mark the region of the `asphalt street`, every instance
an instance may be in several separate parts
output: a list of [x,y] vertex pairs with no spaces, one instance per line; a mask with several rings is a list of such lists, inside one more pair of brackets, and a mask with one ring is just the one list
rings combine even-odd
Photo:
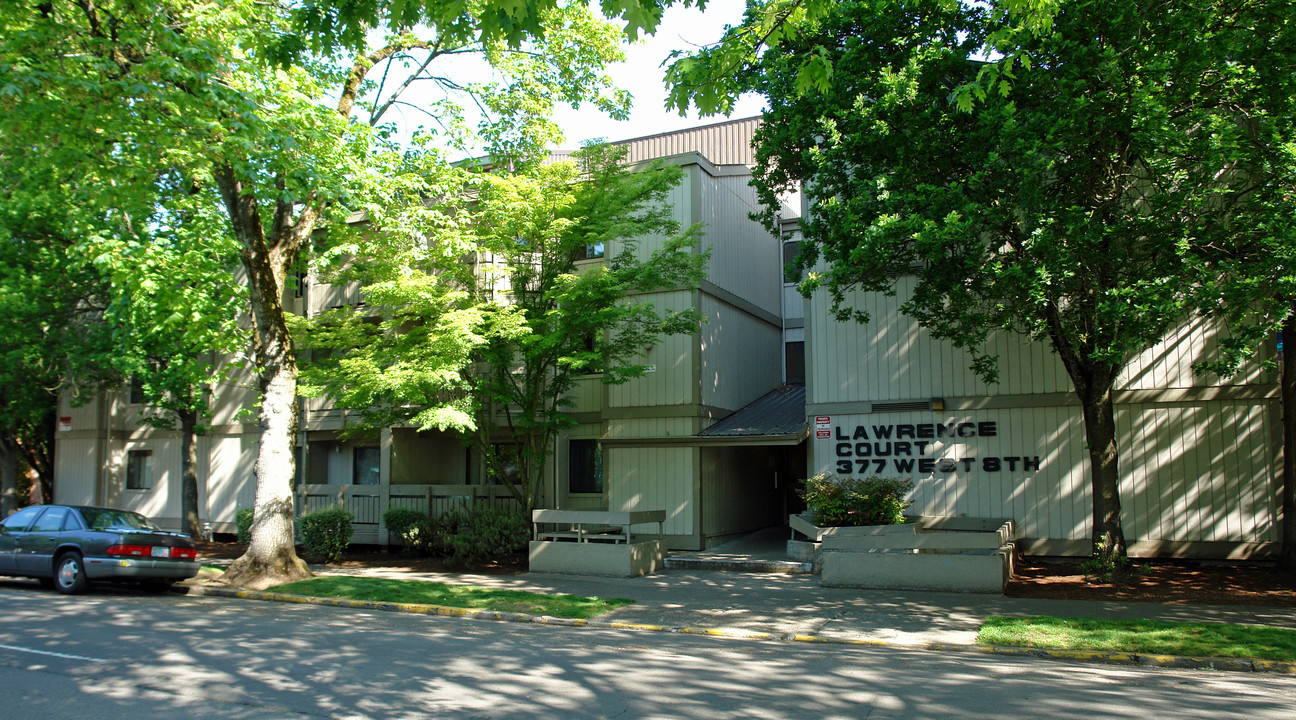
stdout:
[[151,596],[106,587],[82,597],[61,597],[24,580],[0,584],[0,719],[61,718],[454,718],[943,718],[948,717],[1245,718],[1290,720],[1296,712],[1296,676],[1069,664],[1031,658],[1005,658],[890,647],[830,646],[547,626],[209,597]]

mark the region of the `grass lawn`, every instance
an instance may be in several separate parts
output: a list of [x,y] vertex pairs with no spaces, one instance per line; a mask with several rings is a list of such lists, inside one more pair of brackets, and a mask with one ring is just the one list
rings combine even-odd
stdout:
[[1214,623],[1183,623],[1145,620],[1112,620],[1040,616],[1024,618],[990,617],[981,628],[977,641],[983,645],[1106,651],[1151,654],[1222,657],[1296,661],[1296,630],[1268,627]]
[[273,586],[268,590],[291,594],[381,602],[423,604],[535,614],[566,618],[589,619],[635,601],[623,598],[607,599],[569,595],[552,595],[415,580],[329,576]]

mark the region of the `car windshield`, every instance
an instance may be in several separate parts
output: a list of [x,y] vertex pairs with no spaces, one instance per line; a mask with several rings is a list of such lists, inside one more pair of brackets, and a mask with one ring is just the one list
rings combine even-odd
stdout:
[[94,508],[80,508],[81,513],[91,530],[123,529],[154,530],[159,529],[143,515],[128,511]]

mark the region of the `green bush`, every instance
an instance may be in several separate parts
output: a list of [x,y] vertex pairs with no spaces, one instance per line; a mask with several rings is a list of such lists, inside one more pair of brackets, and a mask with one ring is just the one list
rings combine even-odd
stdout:
[[236,538],[238,543],[245,545],[251,544],[251,528],[254,518],[254,509],[250,508],[243,508],[236,511]]
[[910,504],[904,496],[914,488],[911,481],[894,478],[871,477],[867,478],[841,477],[826,473],[822,473],[804,481],[800,494],[811,511],[816,525],[823,527],[902,524],[906,521],[902,513]]
[[410,508],[393,507],[385,511],[382,517],[383,523],[388,532],[402,540],[406,549],[417,552],[428,552],[434,545],[432,522],[426,513]]
[[438,544],[444,548],[451,563],[459,565],[470,565],[514,555],[526,549],[530,536],[530,524],[525,516],[519,512],[479,505],[466,512],[450,512],[438,519],[434,525]]
[[352,536],[352,515],[343,509],[337,507],[322,510],[302,516],[300,520],[303,544],[307,552],[327,563],[337,560],[349,544]]

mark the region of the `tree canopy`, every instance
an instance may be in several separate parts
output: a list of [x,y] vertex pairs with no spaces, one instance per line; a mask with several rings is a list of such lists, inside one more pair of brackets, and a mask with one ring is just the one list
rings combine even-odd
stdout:
[[[1248,115],[1253,93],[1272,91],[1267,56],[1269,22],[1289,11],[1272,2],[1114,3],[1060,4],[1047,30],[1012,34],[1013,20],[999,5],[928,0],[881,0],[844,3],[819,22],[803,24],[775,53],[765,53],[741,82],[770,99],[771,111],[759,133],[757,182],[767,207],[777,208],[777,193],[801,184],[811,209],[801,226],[808,243],[801,264],[814,268],[802,290],[821,288],[832,297],[840,319],[870,320],[849,305],[851,291],[893,292],[897,275],[917,273],[917,288],[902,309],[938,336],[970,351],[981,376],[994,381],[998,362],[983,349],[990,332],[1011,331],[1048,342],[1063,362],[1083,407],[1093,483],[1093,540],[1107,559],[1124,553],[1111,392],[1119,372],[1132,357],[1158,340],[1191,310],[1194,275],[1182,252],[1186,247],[1218,245],[1273,221],[1273,207],[1255,203],[1256,187],[1270,182],[1239,148],[1253,142],[1254,126]],[[988,49],[1026,61],[1000,70],[1012,79],[978,98],[973,113],[959,109],[960,90],[984,77]],[[828,55],[835,70],[830,89],[812,93],[798,86],[796,67],[815,52]]]
[[419,235],[392,234],[361,226],[363,241],[344,245],[328,281],[362,283],[365,307],[336,308],[303,325],[304,347],[324,351],[303,368],[304,393],[329,395],[337,405],[352,410],[359,430],[401,425],[460,432],[477,448],[491,472],[527,509],[537,502],[547,461],[559,432],[576,424],[566,410],[579,377],[596,376],[605,384],[618,384],[645,373],[639,355],[662,335],[696,330],[699,319],[693,311],[662,314],[638,295],[661,289],[697,286],[706,257],[696,251],[696,228],[680,228],[666,202],[667,192],[681,181],[680,168],[658,164],[634,170],[623,166],[624,149],[595,145],[576,152],[572,160],[484,172],[447,172],[456,182],[419,206],[441,218]]
[[[29,0],[0,7],[4,87],[0,87],[6,145],[24,150],[32,170],[60,168],[93,182],[80,183],[83,215],[127,234],[163,214],[194,211],[224,220],[217,231],[236,247],[246,284],[252,341],[249,356],[261,390],[257,495],[252,545],[226,576],[251,586],[306,572],[293,550],[292,488],[297,372],[294,345],[282,301],[291,269],[311,251],[316,230],[329,226],[324,242],[346,242],[347,219],[362,211],[378,226],[406,230],[421,217],[408,200],[436,192],[418,170],[446,162],[429,144],[398,146],[390,110],[410,101],[408,90],[416,84],[432,88],[434,99],[417,105],[431,120],[420,132],[439,135],[441,144],[482,145],[502,163],[539,154],[557,131],[545,117],[554,104],[588,102],[610,112],[623,112],[628,98],[612,89],[601,67],[619,57],[619,31],[593,16],[583,3],[338,2],[312,3],[103,0],[92,4],[69,0]],[[450,61],[469,54],[482,58],[492,71],[485,80],[464,80]],[[63,235],[81,243],[87,228],[69,223]],[[176,178],[182,193],[161,192],[163,178]],[[484,121],[471,128],[469,106],[484,110]]]

